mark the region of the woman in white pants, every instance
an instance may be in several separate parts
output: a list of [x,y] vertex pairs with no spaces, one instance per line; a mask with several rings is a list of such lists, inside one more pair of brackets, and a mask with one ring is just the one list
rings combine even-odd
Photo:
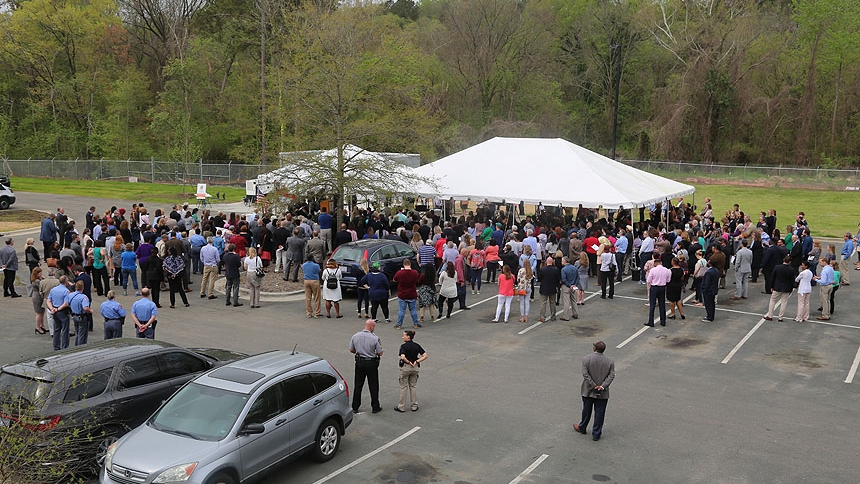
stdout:
[[504,307],[504,322],[507,323],[508,321],[511,305],[514,294],[514,283],[515,279],[510,270],[509,266],[505,265],[503,268],[503,272],[498,281],[498,301],[494,322],[498,322],[502,308]]
[[519,322],[528,322],[528,317],[530,309],[530,304],[531,282],[533,278],[533,272],[530,264],[525,264],[519,268],[517,278],[517,293],[519,297],[521,318],[520,316]]

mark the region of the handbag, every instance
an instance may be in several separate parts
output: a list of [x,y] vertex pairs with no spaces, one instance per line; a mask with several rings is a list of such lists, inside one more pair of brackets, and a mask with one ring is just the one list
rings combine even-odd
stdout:
[[267,274],[265,272],[262,264],[259,257],[257,259],[257,265],[255,271],[256,275],[259,277],[263,277]]
[[517,289],[516,294],[516,295],[521,296],[526,296],[527,294],[527,290],[523,289]]
[[50,257],[46,259],[47,266],[50,267],[57,267],[58,261],[58,260],[59,259]]
[[261,259],[264,260],[271,260],[271,252],[267,251],[261,251],[260,256]]

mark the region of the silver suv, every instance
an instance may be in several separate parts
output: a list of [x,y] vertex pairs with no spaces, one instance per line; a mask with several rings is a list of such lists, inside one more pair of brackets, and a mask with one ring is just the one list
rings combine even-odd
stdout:
[[234,484],[256,479],[278,464],[309,451],[317,461],[327,461],[335,456],[346,428],[351,424],[353,416],[346,382],[333,366],[317,356],[287,351],[273,351],[237,361],[206,373],[188,383],[161,406],[144,424],[130,432],[108,449],[100,477],[101,484],[177,483]]

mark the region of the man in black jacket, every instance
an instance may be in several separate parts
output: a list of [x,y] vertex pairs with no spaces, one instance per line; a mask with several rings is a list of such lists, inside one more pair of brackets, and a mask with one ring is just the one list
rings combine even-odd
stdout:
[[720,271],[712,265],[709,259],[707,266],[708,267],[703,277],[701,286],[703,301],[706,312],[706,317],[701,320],[704,322],[713,322],[715,317],[715,310],[716,296],[719,289]]
[[778,299],[780,302],[780,308],[778,317],[778,321],[782,322],[785,311],[790,295],[794,288],[794,284],[797,272],[792,265],[792,258],[789,256],[784,256],[783,263],[773,268],[772,275],[773,286],[767,314],[763,318],[769,321],[773,320],[773,313]]
[[765,287],[762,293],[765,294],[771,294],[773,282],[773,269],[782,262],[782,261],[788,254],[788,250],[785,248],[783,239],[778,239],[775,244],[772,245],[765,250],[762,265],[762,270],[764,275]]
[[539,294],[541,303],[540,316],[538,321],[542,322],[547,320],[546,313],[546,309],[548,304],[550,309],[549,320],[556,321],[556,292],[561,282],[560,271],[555,266],[552,258],[548,258],[543,266],[538,273],[538,277],[540,284]]
[[[242,261],[235,252],[235,244],[230,243],[226,246],[222,261],[225,270],[226,282],[225,292],[226,294],[226,306],[230,306],[239,307],[243,305],[238,299],[240,279],[240,269],[242,265]],[[231,301],[231,294],[232,296],[232,304]]]

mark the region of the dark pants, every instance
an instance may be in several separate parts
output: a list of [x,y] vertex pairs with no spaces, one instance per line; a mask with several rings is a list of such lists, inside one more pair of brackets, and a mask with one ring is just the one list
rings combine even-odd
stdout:
[[111,319],[109,320],[105,320],[104,325],[104,338],[105,340],[117,338],[122,338],[122,321],[118,319]]
[[135,326],[136,337],[140,339],[154,339],[155,335],[155,330],[157,323],[157,319],[143,332],[139,331],[139,327]]
[[201,250],[198,248],[192,247],[190,251],[190,257],[192,265],[192,270],[193,274],[202,274],[202,270],[200,258],[200,254]]
[[640,252],[639,259],[640,265],[640,281],[645,283],[645,265],[648,261],[652,259],[653,255],[653,252]]
[[361,405],[362,393],[364,385],[366,379],[370,390],[372,411],[381,409],[378,395],[379,391],[379,380],[378,376],[379,358],[365,359],[356,355],[354,387],[354,392],[352,406],[353,410],[357,412]]
[[76,322],[74,323],[75,329],[75,346],[83,345],[87,343],[90,323],[92,319],[91,315],[84,313],[78,318],[74,316],[71,318]]
[[708,320],[713,321],[715,317],[715,300],[716,294],[712,293],[709,291],[702,291],[703,302],[706,312],[706,317]]
[[238,304],[239,302],[239,293],[240,277],[232,278],[227,277],[226,280],[225,291],[226,295],[227,303]]
[[[302,263],[300,260],[289,260],[288,267],[284,271],[284,275],[283,280],[290,280],[296,282],[298,277],[298,270]],[[290,273],[292,275],[290,278]]]
[[772,276],[773,267],[765,267],[763,270],[765,288],[764,289],[765,293],[770,294],[772,292],[773,274]]
[[170,292],[169,297],[171,306],[175,305],[176,295],[178,292],[184,304],[188,304],[187,298],[183,287],[182,280],[182,276],[177,277],[169,280],[169,284]]
[[357,288],[357,312],[361,314],[362,304],[364,307],[364,313],[367,314],[369,305],[369,291],[366,289]]
[[617,282],[622,282],[625,259],[626,253],[615,253],[616,261]]
[[4,282],[3,286],[4,292],[4,296],[12,296],[17,294],[14,287],[16,272],[15,270],[7,269],[3,269],[4,277]]
[[833,286],[832,290],[830,294],[830,314],[832,315],[835,311],[835,299],[834,299],[836,291],[838,290],[840,286]]
[[665,299],[666,291],[665,286],[651,286],[649,296],[649,314],[648,325],[653,326],[654,324],[654,312],[656,307],[659,306],[659,316],[661,325],[665,326],[666,322],[666,312],[665,307],[666,297]]
[[160,301],[160,281],[158,282],[154,282],[149,286],[151,295],[151,301],[157,305],[155,306],[161,308]]
[[589,275],[594,276],[598,275],[599,269],[597,262],[597,253],[586,252],[587,256],[589,260]]
[[598,276],[598,281],[601,287],[602,298],[606,298],[607,288],[607,282],[609,286],[609,297],[612,298],[614,297],[614,273],[611,271],[599,271]]
[[457,283],[456,286],[457,286],[458,300],[460,305],[460,309],[466,308],[466,287],[465,283],[463,284]]
[[42,241],[43,245],[43,252],[45,261],[47,261],[53,246],[53,242],[48,242]]
[[443,304],[447,299],[447,317],[450,317],[452,311],[455,298],[447,298],[440,295],[438,301],[437,307],[440,318],[443,313]]
[[69,344],[70,320],[71,317],[69,312],[65,311],[58,311],[53,315],[54,321],[53,350],[58,350],[68,348]]
[[110,289],[110,280],[108,272],[107,265],[99,269],[94,268],[92,277],[94,286],[95,286],[97,294],[100,296],[105,296]]
[[499,267],[498,261],[491,261],[486,264],[487,274],[486,282],[496,282],[497,271]]
[[384,299],[382,300],[371,300],[371,318],[375,320],[377,319],[377,311],[380,306],[385,319],[389,319],[388,299]]
[[582,429],[586,429],[591,419],[593,408],[594,414],[594,424],[592,428],[592,433],[593,437],[598,438],[601,436],[608,399],[599,399],[591,397],[582,397],[583,402],[582,417],[579,427]]

